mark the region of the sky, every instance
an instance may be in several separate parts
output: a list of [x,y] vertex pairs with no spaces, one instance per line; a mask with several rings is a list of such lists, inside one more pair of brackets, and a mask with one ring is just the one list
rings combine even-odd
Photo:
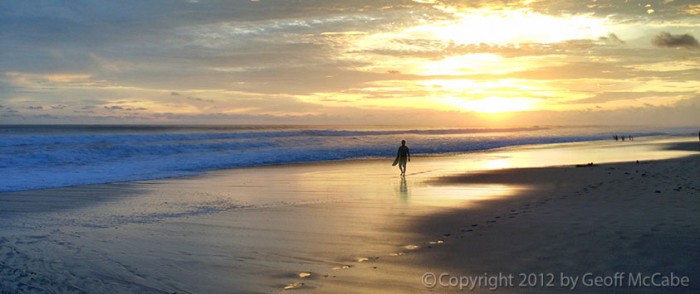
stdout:
[[502,0],[498,1],[376,0],[319,1],[315,0],[257,0],[235,1],[187,0],[117,1],[0,1],[0,123],[39,123],[308,124],[376,124],[442,126],[610,125],[700,126],[700,0]]

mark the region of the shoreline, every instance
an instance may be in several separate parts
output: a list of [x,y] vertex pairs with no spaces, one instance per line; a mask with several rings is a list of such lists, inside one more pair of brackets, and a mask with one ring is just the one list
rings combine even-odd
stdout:
[[[637,189],[626,180],[643,177],[632,170],[636,163],[599,164],[593,167],[542,167],[542,158],[567,160],[571,154],[580,158],[618,158],[629,155],[630,150],[644,150],[650,159],[661,155],[643,146],[581,143],[562,146],[546,146],[454,156],[417,158],[409,166],[409,175],[402,179],[385,159],[236,169],[183,178],[17,192],[0,193],[3,206],[0,246],[1,278],[0,288],[21,291],[36,287],[71,292],[110,290],[117,293],[144,292],[175,292],[214,293],[235,291],[260,293],[285,292],[285,288],[313,292],[429,292],[419,279],[425,271],[447,271],[468,275],[483,271],[550,270],[573,272],[580,268],[562,261],[553,265],[536,261],[548,257],[524,252],[540,245],[530,236],[547,236],[553,245],[547,251],[593,258],[604,256],[598,249],[581,250],[580,245],[550,234],[553,228],[571,228],[596,233],[592,228],[611,220],[624,225],[627,220],[614,217],[618,211],[636,221],[624,228],[605,229],[592,239],[611,248],[626,245],[632,254],[654,252],[655,247],[607,241],[619,237],[615,229],[628,229],[623,241],[653,240],[654,234],[685,233],[684,245],[698,250],[697,196],[680,209],[677,200],[671,203],[660,202],[655,192],[636,202]],[[675,183],[655,170],[663,168],[672,176],[683,176],[671,167],[697,173],[697,156],[641,162],[650,182],[643,185],[667,186]],[[636,220],[661,208],[664,226]],[[586,199],[606,204],[598,211],[576,193],[595,195]],[[681,221],[680,231],[669,231],[677,216],[687,216],[688,222]],[[672,190],[675,186],[660,193],[698,193],[697,189]],[[570,221],[564,211],[588,213]],[[539,229],[525,235],[523,224],[532,224]],[[570,235],[572,241],[593,242],[584,236]],[[694,153],[690,140],[677,146]],[[697,180],[685,174],[690,187],[699,187]],[[621,199],[605,197],[620,188]],[[513,252],[507,250],[512,243],[524,247]],[[619,205],[631,205],[636,210],[624,211]],[[675,256],[660,256],[658,260],[674,260]],[[687,247],[680,247],[676,251],[688,255]],[[595,153],[602,147],[606,154]]]
[[[196,158],[188,153],[173,158],[168,151],[158,156],[147,156],[138,160],[129,156],[121,159],[105,155],[114,153],[149,152],[150,144],[145,144],[145,149],[130,150],[129,144],[122,145],[116,141],[94,150],[90,147],[84,151],[91,151],[85,154],[78,149],[63,154],[37,140],[29,140],[26,144],[37,145],[37,152],[49,161],[44,161],[32,159],[22,152],[17,153],[16,169],[21,170],[23,174],[17,174],[5,168],[0,193],[92,185],[146,181],[152,181],[204,175],[233,169],[237,169],[304,164],[318,164],[339,162],[388,159],[392,153],[394,146],[386,146],[386,142],[396,139],[398,135],[390,138],[376,139],[372,148],[359,144],[350,147],[361,151],[357,153],[342,146],[336,151],[324,148],[319,149],[309,154],[298,154],[298,150],[294,149],[284,154],[266,149],[259,154],[236,154],[239,146],[233,145],[235,153],[230,153],[225,149]],[[453,145],[460,141],[448,135],[444,139],[439,132],[426,139],[413,134],[409,140],[416,139],[418,152],[425,157],[444,157],[534,148],[583,144],[594,144],[609,145],[611,140],[600,138],[600,134],[592,137],[559,137],[543,134],[538,137],[511,138],[498,136],[494,139],[485,138],[486,142],[480,142],[474,138],[468,139],[460,145]],[[637,138],[643,141],[676,140],[683,137],[668,135],[656,135]],[[218,148],[223,147],[204,140],[196,136],[201,148]],[[167,150],[180,148],[171,141],[164,140],[162,149]],[[87,144],[95,138],[88,137],[77,141],[81,144]],[[434,148],[426,143],[434,139],[440,148]],[[631,141],[612,144],[638,145]],[[466,146],[472,146],[477,150],[464,150]],[[67,139],[59,137],[57,143]],[[375,150],[379,145],[384,146],[379,150]],[[73,165],[77,158],[80,164]],[[80,161],[83,157],[88,159],[84,162]],[[12,157],[12,147],[8,156]],[[327,144],[336,144],[331,140]],[[34,181],[35,177],[43,181]],[[553,143],[562,140],[567,142]],[[95,145],[101,146],[98,140]],[[275,139],[276,145],[280,139]]]

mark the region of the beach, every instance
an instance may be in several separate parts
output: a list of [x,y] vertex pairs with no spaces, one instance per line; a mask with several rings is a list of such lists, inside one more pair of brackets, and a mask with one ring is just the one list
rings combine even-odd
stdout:
[[[406,177],[401,177],[389,158],[281,165],[222,170],[194,176],[0,193],[0,288],[3,292],[112,293],[270,293],[291,292],[346,293],[416,293],[458,291],[460,282],[466,291],[515,293],[532,292],[697,292],[700,268],[697,263],[700,247],[700,170],[697,137],[648,137],[629,142],[599,141],[536,145],[436,156],[413,154]],[[631,285],[629,281],[660,273],[648,282],[672,275],[689,280],[689,286]],[[586,285],[585,278],[614,276],[623,271],[621,285]],[[505,276],[500,284],[487,283],[489,276]],[[465,283],[471,277],[483,277],[483,284]],[[564,277],[577,280],[577,284],[563,284]]]
[[447,1],[425,0],[342,1],[207,1],[0,1],[0,294],[31,293],[195,293],[700,293],[700,6],[700,0],[567,0]]

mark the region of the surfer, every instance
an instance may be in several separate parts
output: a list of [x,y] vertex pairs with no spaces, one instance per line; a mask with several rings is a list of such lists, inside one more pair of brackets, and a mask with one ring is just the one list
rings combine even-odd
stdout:
[[399,165],[399,168],[401,172],[401,175],[404,176],[406,171],[406,165],[407,161],[410,161],[410,154],[409,149],[406,145],[406,141],[402,139],[401,144],[402,144],[398,149],[397,155],[393,165]]

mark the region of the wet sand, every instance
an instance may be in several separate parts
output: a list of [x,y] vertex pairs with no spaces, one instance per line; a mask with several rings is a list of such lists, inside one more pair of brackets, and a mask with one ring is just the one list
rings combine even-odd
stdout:
[[[400,178],[390,159],[280,166],[222,171],[196,177],[6,193],[0,194],[0,265],[0,289],[7,292],[116,293],[273,293],[290,291],[328,293],[395,293],[460,291],[455,287],[428,288],[420,281],[425,272],[470,276],[488,273],[564,273],[572,276],[590,272],[606,275],[617,272],[670,273],[689,276],[692,288],[673,288],[679,292],[697,290],[700,235],[700,166],[690,139],[651,139],[622,143],[614,142],[593,142],[524,147],[460,155],[413,158],[406,178]],[[566,289],[503,287],[498,292],[561,291]],[[601,292],[603,288],[579,288],[579,292]],[[666,289],[645,287],[634,290],[653,292]],[[591,167],[574,168],[574,164],[597,163]]]

